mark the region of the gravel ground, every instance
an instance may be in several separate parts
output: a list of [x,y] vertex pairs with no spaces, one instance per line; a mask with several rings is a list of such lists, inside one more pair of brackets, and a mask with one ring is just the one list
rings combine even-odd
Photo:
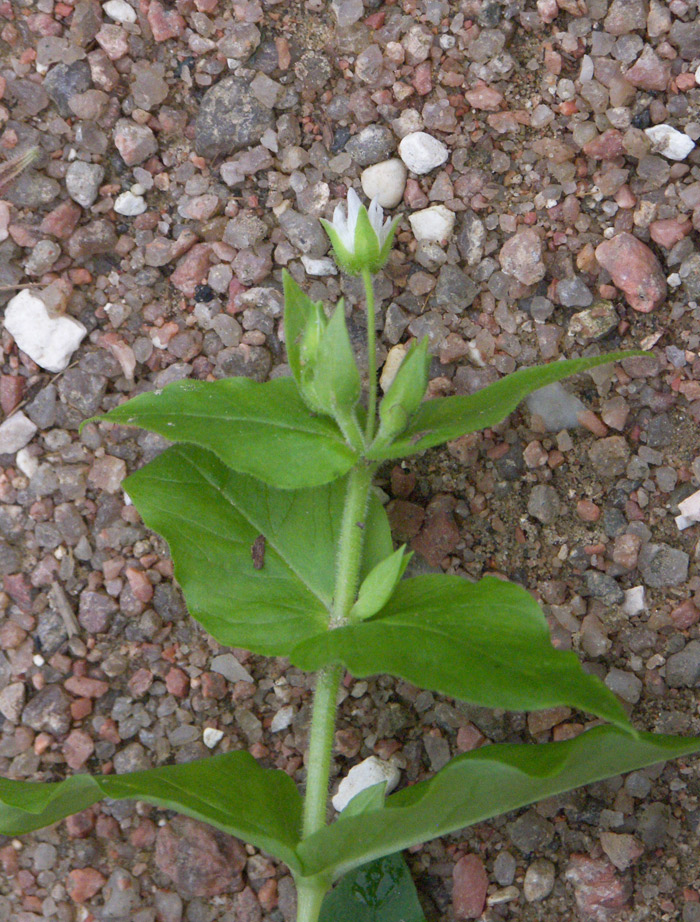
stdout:
[[[202,731],[217,752],[243,748],[303,782],[310,681],[285,662],[222,649],[187,618],[164,542],[147,531],[119,488],[123,476],[157,454],[164,442],[147,433],[79,422],[131,395],[181,379],[248,375],[258,380],[287,373],[281,327],[281,271],[284,266],[318,299],[346,298],[358,354],[364,345],[358,281],[336,276],[319,223],[349,188],[379,192],[403,219],[392,259],[378,282],[381,357],[416,336],[431,338],[433,394],[466,394],[525,364],[642,345],[654,354],[605,368],[541,395],[497,427],[382,472],[392,523],[429,566],[474,577],[497,571],[525,585],[542,599],[557,647],[572,648],[627,704],[637,727],[677,733],[700,733],[696,698],[700,667],[698,524],[676,521],[680,503],[700,488],[700,152],[693,144],[700,136],[700,28],[696,0],[389,0],[280,2],[268,0],[0,0],[0,160],[37,146],[40,159],[0,191],[0,302],[7,307],[2,337],[0,464],[0,774],[21,779],[57,779],[75,771],[121,772],[208,755]],[[697,763],[688,760],[613,779],[416,849],[409,858],[429,920],[700,920],[699,801]],[[129,802],[89,810],[50,830],[0,843],[0,919],[72,922],[294,922],[292,879],[264,856],[190,821]],[[578,732],[586,719],[564,708],[527,716],[483,711],[386,678],[348,681],[337,732],[336,774],[373,754],[398,760],[403,785],[437,770],[453,755],[492,741],[564,739]]]

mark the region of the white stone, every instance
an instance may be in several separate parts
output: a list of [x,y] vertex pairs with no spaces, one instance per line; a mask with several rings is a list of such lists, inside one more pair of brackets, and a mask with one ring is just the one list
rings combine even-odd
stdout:
[[414,235],[417,241],[439,242],[448,240],[452,233],[455,222],[455,214],[443,205],[435,205],[416,212],[409,216],[409,220]]
[[667,158],[676,161],[683,161],[695,147],[694,142],[684,133],[666,124],[661,124],[645,129],[646,134],[652,142],[655,150]]
[[279,732],[289,727],[294,719],[294,707],[291,705],[286,705],[278,710],[273,717],[270,726],[270,731],[273,733]]
[[386,393],[397,373],[409,348],[407,344],[397,344],[390,349],[385,360],[379,380],[379,384],[383,392]]
[[397,786],[401,773],[392,761],[385,762],[375,756],[371,756],[352,768],[346,777],[341,780],[337,792],[332,799],[333,808],[340,813],[355,796],[364,790],[382,782],[386,782],[385,794],[389,793]]
[[20,472],[30,480],[38,468],[39,464],[37,457],[30,450],[25,447],[18,451],[15,459],[15,463]]
[[212,671],[224,676],[228,681],[233,683],[241,681],[252,683],[253,679],[247,670],[243,667],[232,653],[227,653],[216,656],[212,659],[210,667]]
[[411,171],[419,175],[426,174],[448,160],[449,153],[448,148],[442,142],[423,131],[416,131],[405,136],[399,144],[399,154],[406,167]]
[[205,746],[210,749],[215,748],[224,736],[224,732],[221,730],[213,728],[205,728],[203,732],[203,741]]
[[624,591],[625,598],[622,609],[625,614],[631,617],[639,614],[644,611],[646,606],[645,599],[645,590],[643,586],[636,586]]
[[304,266],[307,275],[315,277],[320,277],[332,275],[337,275],[338,271],[337,267],[333,259],[329,257],[313,258],[302,255],[301,260]]
[[37,426],[23,413],[20,411],[13,414],[0,425],[0,454],[13,454],[27,445],[37,430]]
[[10,300],[6,308],[4,320],[5,327],[14,339],[19,349],[24,352],[41,367],[51,372],[60,372],[68,366],[72,355],[87,333],[85,326],[74,318],[64,315],[53,317],[49,314],[43,301],[29,290],[24,290]]
[[112,20],[122,23],[132,23],[136,22],[136,13],[133,7],[124,0],[108,0],[102,6],[103,10]]
[[143,196],[133,194],[130,190],[120,194],[115,201],[114,206],[114,211],[119,214],[126,216],[136,216],[145,212],[147,207]]
[[65,177],[66,188],[71,198],[83,208],[89,208],[95,201],[105,174],[104,168],[98,164],[93,164],[80,160],[76,160],[68,166]]
[[695,520],[696,521],[700,521],[700,489],[678,504],[678,508],[682,515]]
[[396,157],[367,167],[361,174],[361,186],[368,199],[376,199],[379,205],[387,209],[391,209],[397,206],[402,200],[407,180],[407,170],[403,162]]

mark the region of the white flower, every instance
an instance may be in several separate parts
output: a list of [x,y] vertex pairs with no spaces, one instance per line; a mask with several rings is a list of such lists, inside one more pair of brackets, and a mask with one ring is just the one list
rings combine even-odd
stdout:
[[384,265],[387,260],[398,218],[384,220],[383,208],[373,199],[368,210],[361,202],[356,192],[350,188],[347,197],[347,204],[339,203],[334,210],[333,221],[329,222],[322,219],[322,223],[331,240],[336,259],[341,267],[351,274],[358,274],[365,269],[375,273]]

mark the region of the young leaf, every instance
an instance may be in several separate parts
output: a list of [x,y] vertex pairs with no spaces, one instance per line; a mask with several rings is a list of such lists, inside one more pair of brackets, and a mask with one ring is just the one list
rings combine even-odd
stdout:
[[393,380],[379,406],[380,425],[373,447],[375,449],[383,445],[387,445],[406,428],[411,417],[420,405],[428,385],[428,375],[431,358],[428,352],[428,338],[426,337],[419,343],[414,343],[405,356]]
[[134,426],[156,432],[175,442],[192,443],[213,452],[229,467],[281,488],[292,489],[319,485],[333,480],[348,472],[357,459],[356,453],[349,447],[335,423],[327,417],[314,417],[302,399],[292,378],[282,378],[262,383],[239,377],[210,382],[183,380],[166,386],[162,391],[143,394],[96,418],[118,424]]
[[421,908],[410,872],[401,854],[395,854],[373,861],[347,874],[334,890],[327,894],[322,905],[319,922],[426,922]]
[[400,437],[389,446],[380,446],[367,452],[368,459],[380,460],[409,456],[472,432],[496,425],[508,416],[528,394],[556,381],[610,362],[645,353],[635,350],[592,357],[554,362],[541,366],[522,368],[471,395],[442,398],[423,402]]
[[301,642],[290,654],[293,663],[304,670],[315,670],[331,662],[341,662],[357,678],[386,672],[426,688],[483,706],[519,710],[537,710],[563,705],[577,707],[630,731],[629,723],[619,702],[600,680],[584,672],[574,652],[553,649],[547,624],[537,604],[522,587],[489,576],[473,584],[458,576],[426,575],[401,581],[383,609],[371,619],[339,628]]
[[[264,655],[286,655],[296,643],[325,629],[334,588],[335,552],[345,496],[346,478],[329,485],[296,491],[276,490],[248,476],[231,471],[212,454],[192,445],[173,446],[126,480],[123,486],[148,526],[163,535],[168,542],[175,564],[175,574],[182,588],[191,614],[223,644],[247,648]],[[387,515],[376,496],[372,496],[365,528],[366,540],[363,571],[367,572],[392,549]],[[261,534],[266,540],[263,565],[256,570],[251,550]]]
[[569,741],[537,745],[499,744],[486,746],[456,758],[430,780],[420,782],[388,797],[382,809],[352,817],[343,818],[301,842],[296,851],[303,865],[304,876],[332,872],[335,879],[368,861],[450,833],[537,801],[581,786],[670,759],[700,751],[700,737],[686,739],[643,733],[636,738],[611,726],[599,726]]
[[350,621],[364,620],[376,614],[387,602],[404,573],[412,555],[411,551],[406,555],[404,544],[399,549],[375,566],[373,570],[366,576],[359,589],[358,598],[350,611]]
[[77,775],[60,782],[46,784],[16,781],[0,778],[0,834],[17,835],[49,825],[106,797],[117,800],[136,799],[201,820],[268,852],[286,863],[293,871],[301,868],[294,851],[300,839],[302,799],[292,779],[282,771],[263,769],[249,753],[240,751],[211,757],[203,760],[120,775]]
[[354,816],[381,808],[384,805],[387,782],[383,781],[362,790],[352,798],[341,813],[345,817]]

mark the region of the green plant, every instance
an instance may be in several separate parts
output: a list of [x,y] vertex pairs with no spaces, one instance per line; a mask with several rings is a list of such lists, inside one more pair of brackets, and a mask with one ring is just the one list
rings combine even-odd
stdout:
[[[284,772],[262,768],[247,752],[231,752],[196,762],[118,776],[80,774],[55,783],[39,784],[0,779],[0,831],[16,835],[50,824],[103,798],[135,798],[195,817],[267,851],[290,867],[298,887],[298,922],[363,917],[350,903],[361,892],[368,919],[420,918],[401,857],[387,858],[400,850],[562,791],[700,749],[700,741],[635,732],[617,698],[596,678],[586,673],[573,653],[554,650],[542,612],[525,589],[488,575],[474,584],[456,576],[428,575],[403,578],[409,554],[393,549],[387,517],[371,482],[383,460],[402,458],[502,421],[528,393],[549,383],[633,353],[584,358],[522,369],[473,395],[425,401],[429,360],[427,342],[413,343],[377,409],[372,276],[387,260],[394,228],[374,205],[368,211],[350,196],[348,219],[341,211],[328,228],[340,266],[364,278],[367,305],[369,383],[366,410],[341,302],[328,320],[322,305],[311,301],[287,273],[284,278],[287,352],[292,376],[260,384],[240,377],[211,383],[184,381],[134,399],[101,417],[111,423],[142,427],[168,437],[174,444],[123,484],[147,525],[167,538],[190,613],[220,642],[270,656],[287,656],[296,667],[317,672],[304,798]],[[338,687],[345,669],[358,678],[384,672],[478,705],[521,711],[571,705],[606,722],[568,741],[541,745],[491,745],[455,758],[432,778],[387,796],[384,783],[362,790],[331,825],[327,823],[329,773]],[[356,875],[326,898],[334,882],[349,874]]]

